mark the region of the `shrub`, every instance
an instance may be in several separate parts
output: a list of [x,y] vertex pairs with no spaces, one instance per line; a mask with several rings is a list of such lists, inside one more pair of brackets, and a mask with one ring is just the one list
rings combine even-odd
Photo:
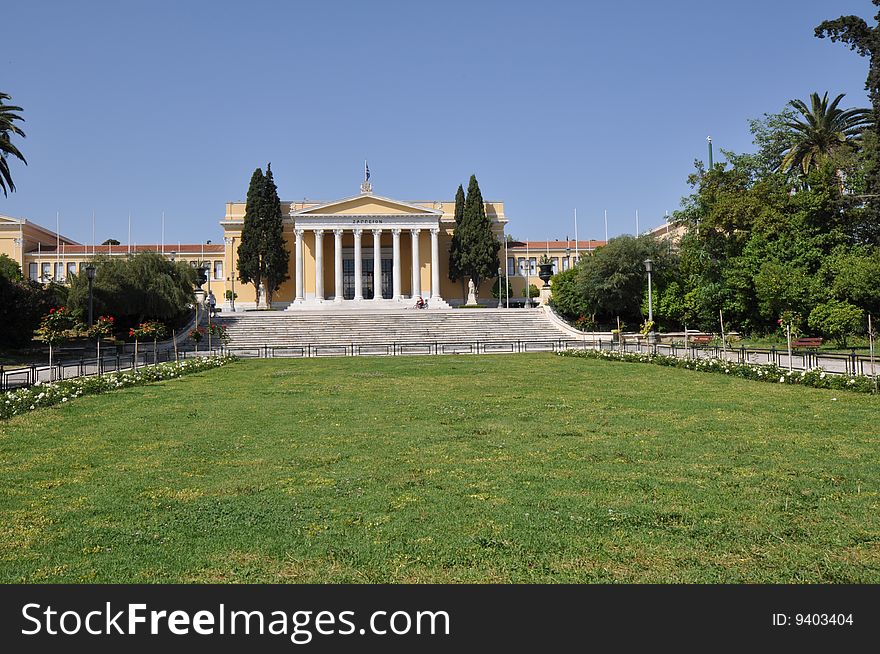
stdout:
[[[504,288],[501,286],[502,278],[498,278],[493,285],[491,291],[492,297],[498,299],[499,297],[499,290]],[[502,298],[507,297],[514,297],[514,292],[512,286],[508,279],[507,284],[507,295],[504,294],[503,290],[500,291]]]
[[811,311],[808,320],[809,326],[828,338],[833,339],[838,347],[845,348],[849,336],[859,333],[862,329],[863,311],[846,301],[830,300],[818,305]]

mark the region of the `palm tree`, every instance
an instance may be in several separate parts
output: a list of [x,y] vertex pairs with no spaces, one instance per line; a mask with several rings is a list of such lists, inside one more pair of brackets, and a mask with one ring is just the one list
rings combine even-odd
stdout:
[[11,155],[16,157],[26,165],[27,163],[23,155],[11,141],[10,137],[13,133],[24,138],[25,134],[13,121],[24,121],[19,115],[13,112],[22,111],[21,107],[4,104],[4,101],[12,99],[8,94],[0,92],[0,188],[7,197],[9,192],[15,190],[8,165],[7,156]]
[[829,105],[827,92],[820,98],[817,92],[810,95],[811,105],[810,109],[802,100],[792,100],[789,104],[802,114],[803,119],[793,118],[785,123],[795,143],[787,149],[780,165],[780,170],[786,172],[799,168],[805,175],[821,160],[841,147],[857,147],[865,128],[874,124],[873,110],[865,108],[841,109],[837,106],[846,94],[839,94]]

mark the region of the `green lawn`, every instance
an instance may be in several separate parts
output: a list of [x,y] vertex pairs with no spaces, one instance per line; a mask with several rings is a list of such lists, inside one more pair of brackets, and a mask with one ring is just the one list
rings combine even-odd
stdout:
[[731,379],[723,376],[662,367],[540,355],[247,361],[187,377],[74,401],[0,423],[0,582],[880,582],[880,420],[880,401],[877,397]]

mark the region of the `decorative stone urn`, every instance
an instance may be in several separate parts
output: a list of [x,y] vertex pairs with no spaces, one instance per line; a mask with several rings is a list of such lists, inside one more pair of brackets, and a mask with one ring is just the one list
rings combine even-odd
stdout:
[[550,289],[549,281],[553,275],[552,269],[553,265],[552,263],[540,263],[539,266],[539,272],[538,276],[544,283],[543,289]]

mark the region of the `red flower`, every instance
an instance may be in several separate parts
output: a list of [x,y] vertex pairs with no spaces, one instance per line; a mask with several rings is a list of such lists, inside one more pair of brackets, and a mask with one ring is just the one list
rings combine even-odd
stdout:
[[50,307],[49,314],[50,314],[54,313],[56,309],[53,306],[51,309]]

